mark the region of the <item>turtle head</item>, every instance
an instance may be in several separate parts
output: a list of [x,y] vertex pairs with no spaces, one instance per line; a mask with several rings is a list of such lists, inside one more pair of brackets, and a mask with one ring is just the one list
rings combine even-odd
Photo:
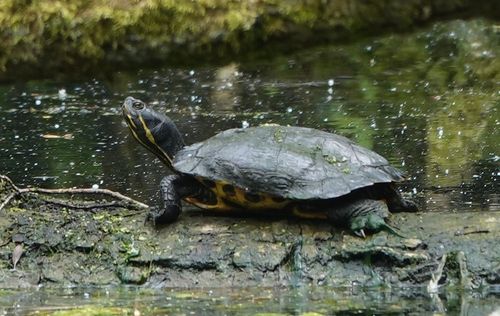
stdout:
[[142,101],[131,97],[127,97],[124,102],[122,107],[124,118],[132,134],[137,141],[146,148],[153,153],[168,166],[171,168],[173,159],[175,155],[184,145],[182,137],[176,126],[171,119],[164,115],[155,111]]

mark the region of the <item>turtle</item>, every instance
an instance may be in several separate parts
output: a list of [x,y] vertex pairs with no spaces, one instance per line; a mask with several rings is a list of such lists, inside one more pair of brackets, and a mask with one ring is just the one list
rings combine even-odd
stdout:
[[228,129],[200,142],[189,145],[185,144],[181,133],[171,119],[138,99],[127,97],[122,106],[123,116],[134,138],[147,149],[158,157],[172,172],[161,180],[160,185],[163,202],[163,208],[152,208],[146,217],[156,226],[174,222],[182,212],[181,200],[203,209],[224,214],[235,212],[249,212],[265,214],[289,214],[301,218],[326,220],[332,223],[346,226],[356,235],[366,237],[365,231],[375,233],[384,230],[400,235],[397,229],[386,222],[391,211],[417,211],[414,201],[403,198],[396,185],[406,179],[403,173],[392,165],[383,157],[343,136],[311,128],[270,124],[253,127]]

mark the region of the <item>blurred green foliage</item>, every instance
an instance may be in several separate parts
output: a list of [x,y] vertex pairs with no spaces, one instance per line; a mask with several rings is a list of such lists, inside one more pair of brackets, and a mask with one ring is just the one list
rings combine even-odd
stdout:
[[467,8],[492,1],[448,0],[425,2],[418,0],[351,1],[345,0],[331,2],[316,0],[299,0],[289,1],[267,0],[241,1],[203,0],[191,1],[155,0],[3,0],[0,4],[0,78],[3,72],[27,72],[33,74],[42,71],[67,72],[73,70],[80,70],[108,64],[116,65],[185,59],[195,56],[215,59],[219,56],[263,49],[262,43],[284,38],[288,39],[286,45],[297,46],[327,38],[336,38],[360,31],[389,25],[403,27],[428,19],[432,16]]

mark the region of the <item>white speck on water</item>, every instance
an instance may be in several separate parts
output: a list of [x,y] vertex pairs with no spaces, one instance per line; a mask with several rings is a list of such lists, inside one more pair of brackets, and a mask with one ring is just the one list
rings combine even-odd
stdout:
[[405,162],[404,159],[401,163],[401,166],[405,166]]
[[458,136],[459,136],[463,133],[460,131],[457,132]]
[[394,87],[389,89],[391,90],[389,91],[394,92],[398,90],[396,89],[398,88]]
[[243,122],[242,120],[242,128],[248,128],[250,125],[248,121],[244,120]]
[[443,127],[437,127],[438,135],[438,139],[442,139],[444,132],[444,131]]
[[399,111],[398,113],[398,117],[401,117],[403,113],[403,111],[404,103],[403,103],[401,104],[400,105]]
[[328,90],[327,90],[329,94],[333,94],[333,88],[328,88]]
[[97,190],[99,187],[99,185],[97,184],[93,184],[92,187],[93,190]]
[[332,100],[332,96],[330,95],[328,95],[326,99],[327,103],[328,102]]
[[417,194],[417,189],[414,187],[412,190],[413,194]]
[[480,178],[480,175],[475,174],[471,176],[474,178]]
[[335,83],[334,79],[329,79],[328,82],[328,86],[332,87]]
[[58,95],[60,99],[65,99],[67,96],[66,90],[63,88],[58,90]]
[[328,118],[324,118],[323,121],[326,122],[328,121]]
[[449,169],[445,169],[445,175],[448,175],[449,173]]
[[100,180],[99,184],[102,185],[104,181],[102,180]]
[[57,129],[61,126],[59,124],[55,124],[54,127],[55,128]]
[[190,76],[192,76],[196,73],[195,72],[194,70],[190,70],[189,73]]
[[42,103],[40,99],[36,99],[35,101],[35,105],[41,105],[41,103]]
[[407,128],[406,124],[405,127],[404,125],[401,131],[401,135],[403,135],[404,134],[406,129],[407,129]]
[[15,140],[16,139],[19,139],[19,135],[14,135]]
[[288,114],[289,113],[293,112],[293,108],[289,107],[287,109]]
[[90,299],[90,294],[86,292],[83,294],[84,298],[88,299],[89,297]]
[[377,127],[375,119],[372,119],[370,126],[370,127],[375,128]]

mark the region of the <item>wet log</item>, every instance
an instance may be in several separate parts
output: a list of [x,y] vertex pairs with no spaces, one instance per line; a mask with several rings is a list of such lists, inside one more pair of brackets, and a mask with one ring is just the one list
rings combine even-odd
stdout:
[[[181,287],[280,286],[310,284],[341,286],[427,286],[430,293],[444,285],[469,289],[500,284],[500,212],[437,212],[392,214],[391,222],[402,230],[409,238],[402,238],[382,232],[362,239],[327,223],[289,218],[244,216],[225,217],[208,214],[188,207],[175,223],[156,229],[144,223],[146,210],[134,204],[109,203],[110,195],[101,201],[94,196],[69,196],[66,204],[51,203],[50,193],[26,192],[14,196],[0,211],[0,287],[65,286],[137,284],[148,287]],[[0,181],[0,204],[16,190],[3,177]],[[82,208],[78,205],[108,203],[109,207]]]

